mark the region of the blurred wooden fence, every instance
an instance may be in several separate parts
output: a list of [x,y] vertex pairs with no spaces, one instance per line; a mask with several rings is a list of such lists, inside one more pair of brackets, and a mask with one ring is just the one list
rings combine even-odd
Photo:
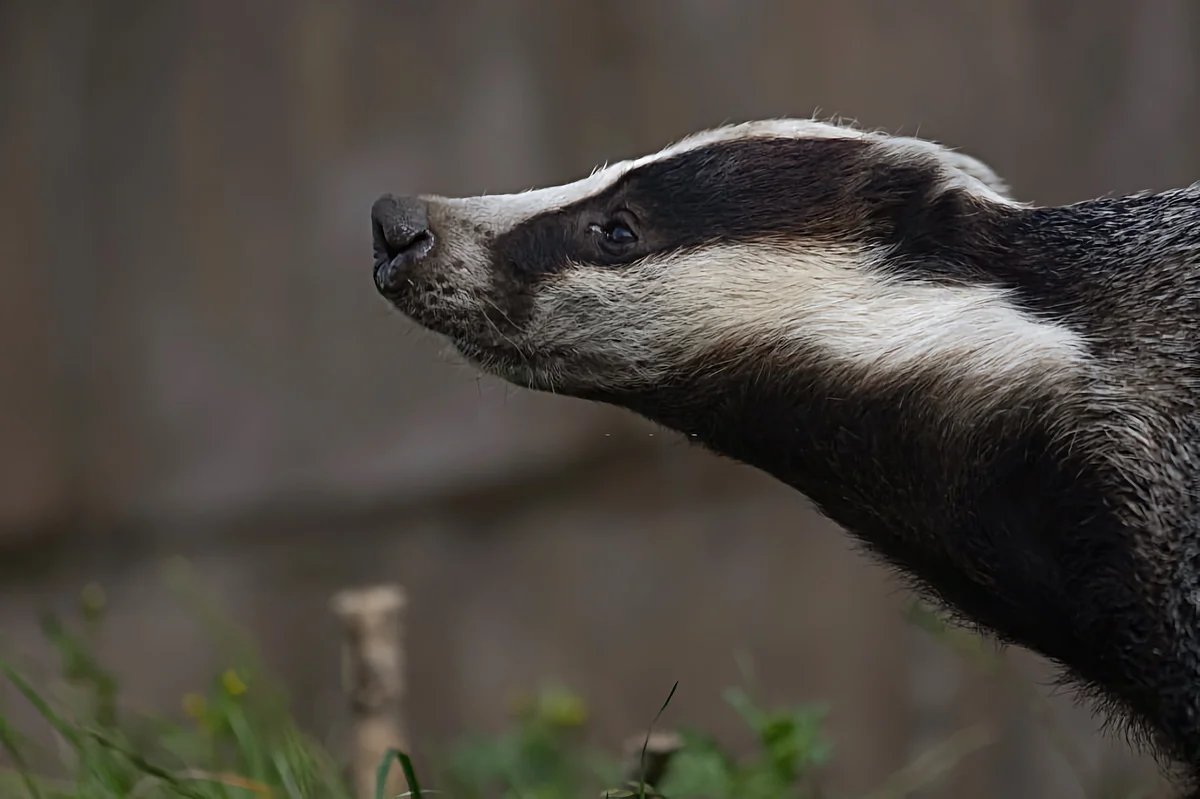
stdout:
[[[336,583],[395,578],[442,601],[411,633],[457,651],[455,672],[416,657],[410,668],[446,695],[412,709],[432,738],[495,721],[513,684],[558,675],[603,698],[602,734],[623,735],[676,677],[683,679],[694,714],[721,728],[720,687],[737,679],[732,651],[752,648],[768,684],[783,697],[829,697],[848,756],[834,787],[864,790],[971,714],[1006,714],[1007,743],[947,788],[946,796],[1079,796],[1029,720],[899,623],[893,586],[790,493],[751,473],[701,455],[616,411],[506,389],[440,357],[438,345],[391,315],[370,287],[366,210],[380,191],[499,192],[567,178],[724,120],[817,112],[940,139],[985,158],[1028,200],[1061,203],[1102,193],[1181,185],[1199,176],[1200,5],[1182,0],[809,0],[669,0],[626,6],[552,0],[306,0],[139,2],[132,0],[7,0],[0,3],[0,472],[0,606],[9,634],[21,638],[30,608],[87,578],[101,578],[126,614],[110,645],[152,701],[172,701],[203,646],[160,602],[147,557],[162,550],[190,551],[314,705],[301,710],[318,724],[336,703],[336,663],[290,663],[285,653],[304,650],[323,591]],[[1070,715],[1094,762],[1123,770],[1122,746],[1095,740],[1086,714]],[[179,639],[163,663],[145,664],[130,653],[150,633]],[[618,641],[646,654],[634,665],[609,658]]]

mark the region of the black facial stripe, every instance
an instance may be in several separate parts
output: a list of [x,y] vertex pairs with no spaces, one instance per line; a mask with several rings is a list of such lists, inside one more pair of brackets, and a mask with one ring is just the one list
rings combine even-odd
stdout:
[[[528,278],[556,271],[571,262],[610,265],[633,262],[650,254],[699,246],[714,241],[741,242],[776,236],[813,240],[843,241],[862,237],[864,221],[892,230],[914,212],[907,209],[928,202],[940,179],[933,163],[893,167],[880,158],[875,143],[846,139],[763,139],[716,143],[632,170],[600,194],[528,220],[493,241],[494,264]],[[616,257],[599,250],[588,225],[605,223],[619,209],[629,209],[636,219],[638,244]]]
[[718,143],[647,165],[624,176],[599,199],[603,205],[617,204],[629,208],[640,221],[646,250],[655,251],[693,247],[710,241],[743,242],[777,235],[805,239],[843,239],[852,234],[853,197],[867,167],[868,146],[857,140],[759,139]]

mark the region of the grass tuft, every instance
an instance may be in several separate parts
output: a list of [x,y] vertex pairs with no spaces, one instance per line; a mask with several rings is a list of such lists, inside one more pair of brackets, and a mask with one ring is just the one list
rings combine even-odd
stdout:
[[[55,680],[32,679],[9,659],[0,659],[0,687],[6,684],[46,722],[60,745],[56,764],[43,757],[0,708],[0,797],[31,799],[352,799],[352,791],[339,760],[300,730],[289,711],[287,699],[260,664],[251,642],[231,627],[198,587],[182,562],[175,561],[167,575],[210,628],[228,666],[212,676],[208,686],[182,698],[183,721],[132,713],[122,704],[118,679],[94,656],[90,638],[103,622],[104,592],[96,585],[84,589],[78,623],[71,624],[49,615],[41,628],[58,655],[59,673]],[[819,775],[835,753],[823,727],[829,710],[820,704],[767,708],[745,688],[730,688],[724,696],[732,712],[754,732],[754,750],[736,758],[704,731],[681,729],[664,768],[646,779],[651,733],[675,698],[679,684],[675,682],[635,751],[640,767],[636,775],[623,774],[620,759],[586,745],[587,705],[579,695],[552,685],[516,704],[512,725],[496,736],[467,736],[430,761],[441,790],[423,789],[409,753],[391,749],[377,768],[374,799],[384,799],[391,769],[400,764],[411,799],[444,792],[457,799],[664,799],[820,799]],[[977,726],[966,730],[903,769],[871,795],[872,799],[900,799],[943,777],[961,761],[995,742],[991,730]],[[1002,662],[974,637],[919,607],[910,613],[913,621],[994,676],[1003,674]],[[738,660],[748,683],[750,666]]]

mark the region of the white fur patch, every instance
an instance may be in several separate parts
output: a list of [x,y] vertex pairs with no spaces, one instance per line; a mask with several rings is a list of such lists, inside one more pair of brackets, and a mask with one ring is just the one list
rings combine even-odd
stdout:
[[567,206],[602,192],[638,162],[626,161],[596,170],[588,177],[563,185],[510,194],[485,195],[465,198],[450,198],[431,196],[425,198],[436,202],[492,232],[498,234],[511,229],[529,218]]
[[464,198],[428,197],[494,233],[501,233],[536,215],[564,207],[602,192],[631,170],[699,148],[722,142],[763,138],[857,139],[880,144],[895,154],[898,160],[936,158],[946,169],[946,186],[963,188],[995,202],[1013,204],[1003,181],[988,167],[977,159],[922,139],[889,136],[809,119],[777,119],[754,121],[720,127],[691,135],[655,153],[599,168],[587,177],[563,185],[509,194],[484,195]]
[[844,368],[882,380],[928,370],[965,390],[989,392],[1032,377],[1044,378],[1058,372],[1076,372],[1088,357],[1084,340],[1069,328],[1032,318],[1008,301],[1003,291],[991,287],[926,283],[886,276],[874,268],[871,254],[863,251],[799,249],[784,242],[721,246],[659,258],[617,270],[582,267],[569,269],[539,291],[536,314],[526,336],[530,351],[574,351],[601,358],[628,372],[565,374],[566,379],[618,385],[652,380],[674,370],[711,366],[711,352],[774,344],[781,352],[806,350],[834,369]]

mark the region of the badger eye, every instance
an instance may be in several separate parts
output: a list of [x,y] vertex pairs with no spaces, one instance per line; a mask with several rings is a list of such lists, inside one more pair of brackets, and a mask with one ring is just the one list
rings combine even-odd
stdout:
[[591,230],[599,234],[601,238],[601,244],[610,249],[623,247],[637,242],[637,236],[630,223],[622,219],[612,219],[602,224],[594,224],[590,226]]
[[613,222],[604,228],[604,232],[608,240],[618,244],[623,244],[630,243],[636,240],[636,237],[631,229],[623,223],[617,222]]

